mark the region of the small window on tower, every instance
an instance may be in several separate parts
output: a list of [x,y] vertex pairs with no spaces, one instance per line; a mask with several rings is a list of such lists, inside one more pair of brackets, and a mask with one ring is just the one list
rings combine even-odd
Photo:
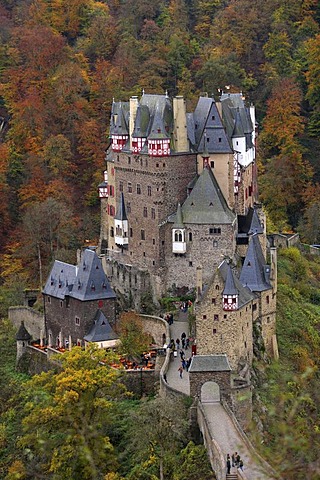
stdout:
[[119,184],[119,191],[122,192],[123,192],[123,181],[120,181]]
[[213,328],[213,334],[216,334],[217,333],[217,329],[215,328]]
[[110,236],[113,237],[114,237],[114,228],[115,227],[111,226],[110,231]]
[[141,240],[145,240],[145,230],[141,230]]
[[129,234],[132,239],[133,236],[133,229],[131,228],[129,228]]
[[148,196],[151,196],[152,194],[152,190],[151,186],[148,186],[147,188],[147,192]]
[[219,321],[219,316],[220,315],[216,314],[214,316],[214,321]]
[[214,166],[214,161],[211,161],[210,164],[210,165],[213,170]]
[[151,218],[154,219],[156,218],[155,211],[155,210],[153,207],[151,210]]
[[189,232],[189,242],[192,242],[192,232]]
[[144,207],[143,210],[143,215],[146,219],[148,215],[148,212],[147,207]]
[[131,213],[131,203],[129,202],[127,202],[127,213]]
[[139,184],[137,184],[136,188],[137,194],[141,194],[141,185]]
[[216,302],[216,298],[212,298],[212,304],[214,304],[215,306]]
[[128,182],[128,192],[131,193],[132,193],[132,183],[130,182]]

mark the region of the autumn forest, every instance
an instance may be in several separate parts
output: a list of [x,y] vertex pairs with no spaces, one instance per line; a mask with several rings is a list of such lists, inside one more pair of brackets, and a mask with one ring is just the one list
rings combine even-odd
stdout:
[[91,0],[22,0],[1,0],[0,11],[0,219],[1,278],[4,285],[19,277],[20,284],[27,283],[38,288],[47,273],[48,264],[57,256],[66,261],[74,261],[74,251],[86,241],[96,242],[99,235],[99,206],[97,186],[102,180],[108,136],[109,115],[113,98],[127,100],[132,94],[167,92],[171,95],[184,95],[191,109],[202,92],[218,99],[218,90],[228,86],[235,91],[242,91],[249,102],[254,102],[258,114],[259,132],[258,152],[260,175],[260,197],[267,209],[270,230],[299,230],[305,243],[320,243],[319,162],[320,98],[320,8],[316,0],[153,0],[113,0],[102,2]]

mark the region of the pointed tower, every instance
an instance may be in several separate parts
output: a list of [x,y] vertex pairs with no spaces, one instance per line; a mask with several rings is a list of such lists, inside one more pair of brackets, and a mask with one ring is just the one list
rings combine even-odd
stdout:
[[121,192],[121,196],[116,215],[114,220],[115,230],[115,243],[120,246],[124,246],[128,245],[128,222],[125,205],[123,192]]
[[176,221],[173,226],[172,233],[172,252],[176,254],[182,254],[186,253],[186,244],[185,231],[185,227],[183,223],[182,211],[180,203],[178,205],[176,216]]
[[228,265],[227,275],[223,292],[223,310],[228,311],[232,310],[236,310],[238,309],[239,299],[239,293],[236,287],[231,267]]
[[31,339],[31,336],[27,330],[26,330],[23,320],[16,335],[17,351],[16,364],[18,364],[21,357],[22,357],[26,350],[27,344],[28,346]]

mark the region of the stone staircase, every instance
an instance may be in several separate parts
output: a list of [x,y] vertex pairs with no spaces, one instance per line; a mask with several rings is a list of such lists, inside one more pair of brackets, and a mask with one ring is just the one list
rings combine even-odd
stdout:
[[238,478],[237,473],[231,473],[226,475],[226,480],[237,480]]

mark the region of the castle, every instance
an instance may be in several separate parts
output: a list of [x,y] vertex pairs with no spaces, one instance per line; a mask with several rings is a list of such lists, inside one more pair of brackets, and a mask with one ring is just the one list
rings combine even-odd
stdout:
[[254,106],[247,107],[241,93],[223,93],[218,102],[208,97],[200,97],[194,112],[188,113],[182,96],[171,99],[166,95],[143,94],[141,99],[132,96],[128,102],[113,102],[110,126],[110,145],[107,151],[104,180],[99,187],[101,202],[101,237],[100,246],[106,272],[118,295],[131,300],[138,309],[142,292],[150,292],[155,302],[169,291],[196,291],[196,333],[198,354],[227,354],[232,368],[239,371],[241,366],[251,365],[255,339],[269,355],[277,355],[275,331],[277,279],[276,266],[276,249],[270,249],[270,266],[266,262],[267,248],[264,213],[258,199],[255,153],[256,127]]

